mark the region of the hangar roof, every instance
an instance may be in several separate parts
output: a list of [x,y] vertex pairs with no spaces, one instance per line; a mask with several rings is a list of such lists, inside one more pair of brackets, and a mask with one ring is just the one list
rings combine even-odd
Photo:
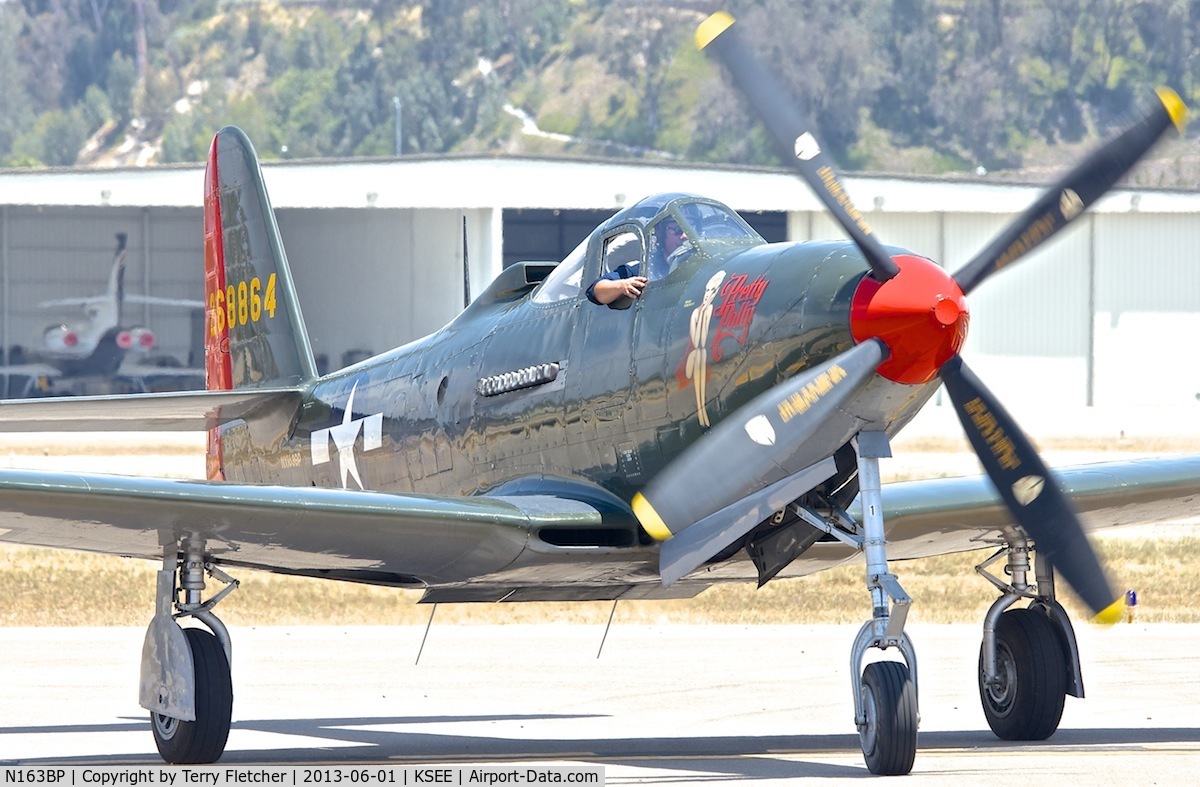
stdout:
[[[286,208],[529,208],[606,209],[630,204],[649,194],[667,191],[699,192],[742,210],[799,211],[822,210],[816,198],[790,170],[656,162],[470,155],[390,157],[386,158],[267,162],[262,166],[274,206]],[[0,205],[117,206],[200,207],[202,199],[203,164],[138,168],[86,169],[0,170]],[[996,182],[980,179],[936,179],[892,176],[844,175],[842,181],[853,202],[863,211],[1005,213],[1020,212],[1035,200],[1045,186]],[[1118,189],[1106,196],[1092,209],[1103,212],[1139,211],[1154,213],[1200,212],[1200,192],[1146,189]]]

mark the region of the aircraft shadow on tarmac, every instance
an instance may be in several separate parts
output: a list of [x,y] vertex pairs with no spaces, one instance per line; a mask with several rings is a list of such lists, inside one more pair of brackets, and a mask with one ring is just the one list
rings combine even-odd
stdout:
[[[420,732],[421,724],[493,722],[511,723],[600,718],[597,714],[470,715],[466,716],[415,716],[245,720],[233,723],[232,745],[217,765],[256,764],[357,763],[394,765],[558,761],[564,760],[645,768],[667,767],[673,770],[700,770],[745,778],[773,778],[862,776],[862,768],[795,759],[809,753],[827,758],[830,753],[858,754],[859,740],[854,734],[550,739],[511,738]],[[987,730],[920,733],[920,750],[956,749],[1033,751],[1044,749],[1137,746],[1168,743],[1200,743],[1200,728],[1179,727],[1132,729],[1061,729],[1047,741],[1020,743],[999,741]],[[145,731],[148,721],[128,717],[123,723],[0,727],[0,747],[7,735],[25,734],[46,735],[81,733],[95,734]],[[162,764],[155,752],[80,757],[68,755],[51,758],[0,760],[0,765],[84,765]],[[236,739],[240,730],[307,738],[311,742],[302,748],[239,749]],[[314,739],[328,740],[331,748],[315,745]]]

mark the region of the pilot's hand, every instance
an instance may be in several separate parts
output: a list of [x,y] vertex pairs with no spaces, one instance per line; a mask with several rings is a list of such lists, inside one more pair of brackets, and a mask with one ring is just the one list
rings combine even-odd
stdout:
[[643,276],[636,276],[621,280],[622,290],[622,294],[628,297],[635,298],[639,297],[647,283],[648,279]]

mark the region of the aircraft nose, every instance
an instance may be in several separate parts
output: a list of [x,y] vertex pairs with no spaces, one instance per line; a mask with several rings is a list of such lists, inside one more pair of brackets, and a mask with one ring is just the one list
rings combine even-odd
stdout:
[[897,275],[883,283],[870,276],[864,277],[854,295],[851,307],[851,333],[858,344],[873,337],[882,340],[890,350],[889,358],[877,369],[884,378],[907,384],[920,384],[933,379],[943,364],[959,352],[965,340],[969,321],[969,313],[962,289],[945,270],[931,261],[914,255],[898,255],[892,259],[900,269]]

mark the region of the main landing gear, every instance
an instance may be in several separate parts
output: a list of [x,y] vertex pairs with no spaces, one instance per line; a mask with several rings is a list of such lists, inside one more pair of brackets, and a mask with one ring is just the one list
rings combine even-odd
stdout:
[[[1084,695],[1077,641],[1067,613],[1055,599],[1053,571],[1046,560],[1037,561],[1036,586],[1030,586],[1027,580],[1030,567],[1028,542],[1021,536],[1014,533],[1003,548],[977,568],[978,572],[999,589],[1002,595],[993,603],[986,616],[979,660],[979,692],[985,716],[994,733],[1003,740],[1044,740],[1057,731],[1067,694],[1080,698]],[[988,573],[987,569],[1002,558],[1006,559],[1005,571],[1011,580],[1007,583]],[[1033,600],[1028,608],[1009,609],[1022,598]]]
[[[1055,599],[1054,572],[1047,559],[1037,560],[1034,584],[1029,584],[1031,547],[1021,530],[1008,531],[999,551],[975,569],[1002,592],[986,614],[979,660],[979,692],[989,727],[1004,740],[1043,740],[1056,732],[1067,696],[1084,697],[1077,641],[1067,613]],[[865,553],[867,587],[873,599],[873,616],[859,631],[851,651],[851,672],[854,685],[855,719],[866,764],[871,772],[880,775],[907,775],[914,764],[919,723],[916,656],[911,641],[903,629],[911,601],[888,568],[883,523],[879,459],[891,456],[887,436],[880,432],[861,432],[857,438],[861,523],[837,508],[826,514],[804,505],[794,505],[794,513],[817,529]],[[874,661],[863,666],[868,650],[897,648],[902,660]],[[987,570],[1003,558],[1008,582],[995,577]],[[1027,608],[1010,609],[1023,598],[1032,601]]]
[[[223,753],[230,728],[232,711],[231,642],[226,627],[211,610],[239,584],[207,560],[202,539],[184,538],[178,550],[170,546],[157,580],[156,613],[148,629],[143,647],[139,701],[149,712],[156,746],[163,759],[169,764],[198,764],[215,762]],[[227,585],[220,592],[204,602],[205,574]],[[208,628],[181,628],[175,619],[190,616]]]

